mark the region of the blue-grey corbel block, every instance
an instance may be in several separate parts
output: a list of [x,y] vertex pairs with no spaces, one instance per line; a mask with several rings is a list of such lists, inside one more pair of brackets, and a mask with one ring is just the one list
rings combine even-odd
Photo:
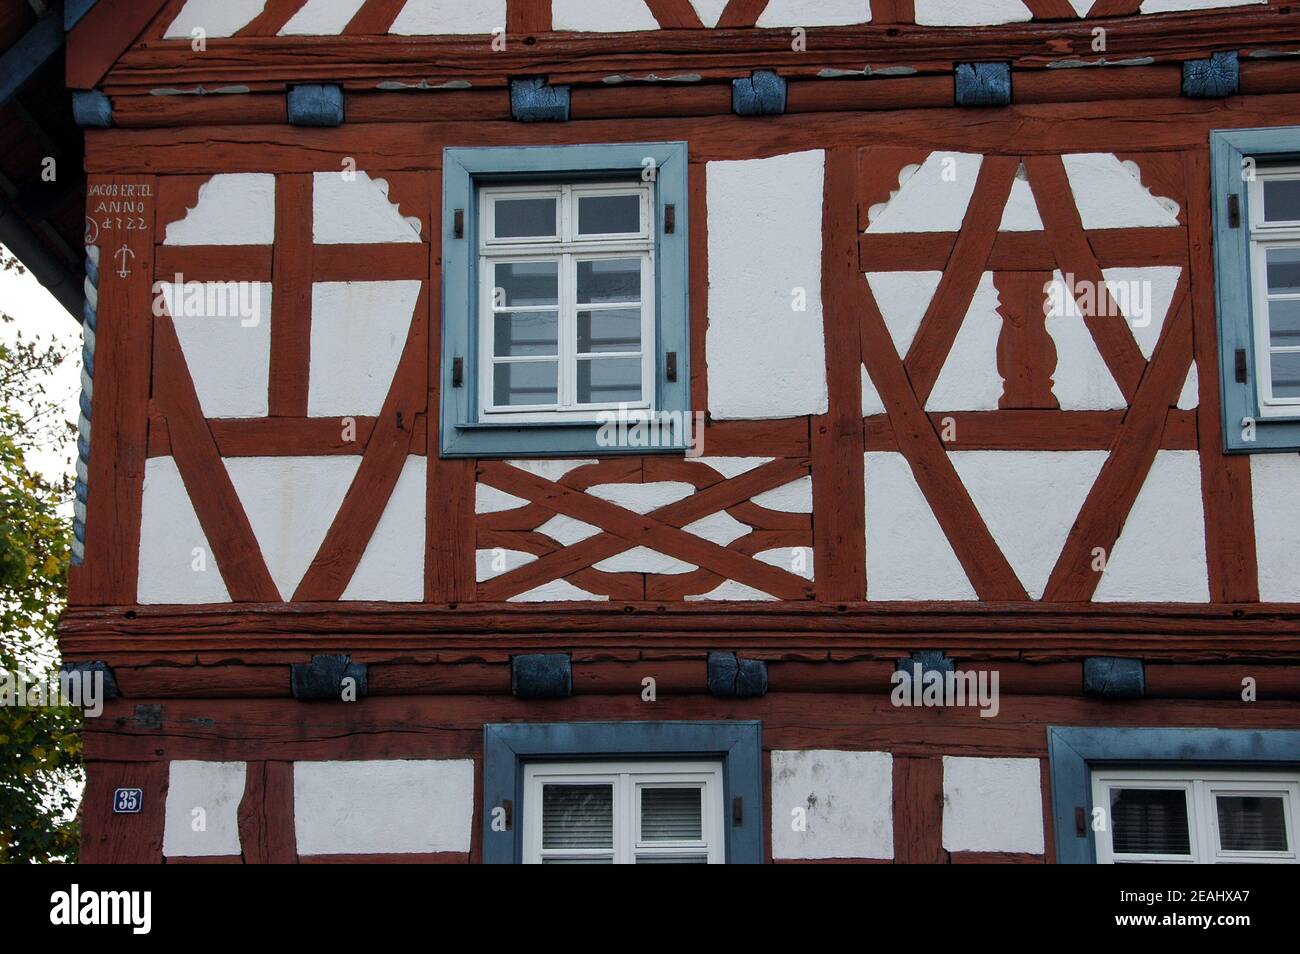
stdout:
[[301,700],[341,700],[343,696],[343,680],[348,677],[355,680],[356,698],[366,697],[368,690],[368,665],[363,663],[352,663],[348,655],[314,655],[310,663],[302,664],[297,663],[291,664],[291,689],[294,697]]
[[1140,659],[1109,657],[1087,657],[1084,661],[1084,694],[1120,699],[1143,698],[1145,690],[1144,662]]
[[772,70],[756,70],[749,77],[732,79],[732,107],[735,114],[743,116],[774,115],[782,114],[786,111],[787,93],[787,82]]
[[344,121],[344,96],[340,86],[332,84],[307,84],[290,87],[287,96],[287,116],[289,124],[305,126],[332,127],[341,125]]
[[768,688],[767,664],[761,660],[739,659],[734,652],[709,652],[707,668],[707,682],[710,693],[715,696],[744,698],[765,696]]
[[1214,52],[1209,58],[1183,61],[1182,95],[1192,98],[1220,98],[1236,94],[1239,88],[1239,60],[1237,51]]
[[572,671],[570,655],[562,653],[517,655],[511,658],[511,680],[512,694],[521,698],[568,698],[572,693]]
[[568,121],[570,113],[570,88],[564,85],[550,86],[543,77],[514,79],[510,83],[510,93],[512,117],[520,122]]
[[913,652],[911,656],[899,659],[896,664],[896,670],[906,672],[911,676],[914,672],[914,666],[919,663],[921,667],[921,674],[922,678],[929,672],[949,673],[954,671],[955,667],[954,659],[946,657],[943,650],[919,650]]
[[103,92],[96,90],[74,91],[72,95],[72,106],[74,119],[78,126],[105,128],[112,125],[112,103]]
[[955,101],[958,106],[1005,106],[1010,104],[1012,96],[1011,64],[1004,62],[987,62],[983,63],[960,63],[955,66]]
[[[73,674],[101,672],[103,676],[103,700],[112,700],[118,698],[120,693],[113,669],[104,661],[98,660],[75,663],[63,663],[60,668],[61,675],[65,673]],[[85,701],[83,696],[83,705]]]

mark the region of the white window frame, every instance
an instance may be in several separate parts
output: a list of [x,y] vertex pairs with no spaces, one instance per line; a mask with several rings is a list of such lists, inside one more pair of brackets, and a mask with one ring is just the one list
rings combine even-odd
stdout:
[[[1265,222],[1264,217],[1264,184],[1269,181],[1300,180],[1300,165],[1264,165],[1255,167],[1253,178],[1248,181],[1248,203],[1250,214],[1251,311],[1254,342],[1257,392],[1260,417],[1274,419],[1300,418],[1300,398],[1279,398],[1272,396],[1271,355],[1277,352],[1300,352],[1300,346],[1273,348],[1270,343],[1267,268],[1267,250],[1278,248],[1300,248],[1300,220]],[[1300,299],[1299,295],[1284,297],[1284,299]]]
[[[681,762],[649,760],[645,761],[537,762],[524,765],[523,858],[525,864],[540,864],[546,859],[612,858],[613,864],[635,864],[638,856],[704,856],[709,864],[725,864],[725,833],[723,809],[723,763],[716,761]],[[610,784],[613,790],[613,849],[542,849],[542,789],[545,784]],[[640,837],[640,793],[646,787],[698,787],[702,789],[702,839],[688,842],[643,842]]]
[[[480,423],[524,424],[565,423],[595,423],[601,411],[624,410],[649,414],[655,407],[655,387],[657,366],[655,237],[653,233],[655,218],[653,183],[620,181],[485,187],[479,190],[480,243],[478,252],[479,298],[478,398]],[[577,397],[577,369],[580,356],[577,350],[577,262],[632,257],[641,259],[641,347],[641,401],[578,404]],[[496,363],[536,363],[550,359],[537,356],[498,359],[493,352],[494,333],[493,318],[498,311],[558,311],[557,400],[555,404],[497,406],[494,397],[494,375]],[[494,266],[499,262],[546,261],[558,261],[558,307],[536,306],[496,308],[494,297]],[[503,199],[546,197],[557,198],[557,234],[549,238],[497,238],[495,234],[495,203]],[[640,197],[639,231],[586,236],[578,232],[578,200],[591,195],[635,195]],[[591,356],[604,359],[635,356],[632,352],[598,352]],[[596,310],[620,309],[619,305],[595,306]]]
[[[1300,773],[1292,771],[1240,771],[1188,768],[1100,768],[1092,771],[1092,805],[1103,810],[1104,828],[1095,832],[1097,864],[1131,863],[1200,864],[1254,863],[1299,864],[1296,823],[1300,816]],[[1113,788],[1179,789],[1188,800],[1189,855],[1170,855],[1124,853],[1116,854],[1113,849],[1110,793]],[[1227,851],[1220,849],[1216,796],[1261,795],[1282,796],[1289,850],[1280,852],[1247,852]]]

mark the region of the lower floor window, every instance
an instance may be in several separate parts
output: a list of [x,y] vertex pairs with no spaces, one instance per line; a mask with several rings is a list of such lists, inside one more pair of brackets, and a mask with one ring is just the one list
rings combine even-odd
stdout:
[[1300,811],[1300,773],[1228,771],[1185,769],[1097,769],[1092,774],[1093,807],[1102,810],[1097,828],[1097,859],[1098,863],[1297,863],[1295,824]]
[[721,762],[642,762],[529,763],[524,766],[524,859],[526,863],[602,864],[704,864],[725,862],[722,766]]

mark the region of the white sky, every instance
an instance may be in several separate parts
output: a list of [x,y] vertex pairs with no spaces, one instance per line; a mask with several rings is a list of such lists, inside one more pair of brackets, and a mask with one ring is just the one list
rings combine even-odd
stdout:
[[[48,396],[59,401],[71,421],[76,422],[80,384],[82,335],[80,325],[39,283],[29,271],[21,275],[0,269],[0,310],[16,319],[12,324],[0,324],[0,335],[6,343],[11,343],[18,331],[27,339],[38,338],[42,341],[57,340],[70,355],[48,382]],[[52,478],[71,472],[76,439],[71,439],[61,446],[48,446],[27,461],[32,468]]]

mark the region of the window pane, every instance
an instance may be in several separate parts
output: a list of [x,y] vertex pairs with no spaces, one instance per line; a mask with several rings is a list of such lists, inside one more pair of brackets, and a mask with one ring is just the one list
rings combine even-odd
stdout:
[[640,301],[640,288],[641,258],[608,260],[582,261],[577,262],[577,301],[583,304],[595,304]]
[[552,361],[541,362],[497,363],[494,367],[494,405],[499,406],[542,405],[555,404],[557,399],[557,363]]
[[556,199],[552,197],[519,199],[498,199],[493,202],[495,237],[500,238],[549,237],[556,236]]
[[707,856],[672,856],[653,855],[649,856],[638,856],[635,864],[707,864]]
[[1263,180],[1264,196],[1264,221],[1300,221],[1300,180]]
[[505,312],[494,314],[494,355],[500,357],[536,355],[557,355],[558,312],[533,312],[513,313]]
[[577,363],[577,401],[582,404],[636,402],[641,400],[641,359],[637,357],[601,359],[580,359]]
[[555,307],[558,302],[558,262],[554,261],[531,262],[497,263],[495,267],[493,305],[497,308],[550,305]]
[[1272,393],[1274,398],[1300,398],[1300,352],[1280,352],[1271,355]]
[[582,353],[619,352],[635,352],[641,349],[641,313],[639,309],[580,311],[577,317],[577,352]]
[[1267,248],[1266,257],[1268,290],[1270,294],[1300,294],[1300,248]]
[[702,839],[702,788],[676,788],[646,787],[641,789],[641,841],[697,841]]
[[1300,346],[1300,299],[1271,300],[1268,305],[1270,334],[1270,344],[1274,347]]
[[543,830],[542,845],[544,849],[601,848],[613,848],[613,805],[612,786],[607,784],[583,785],[548,784],[543,787]]
[[1221,849],[1227,851],[1284,851],[1288,849],[1283,798],[1270,796],[1217,796],[1216,801]]
[[640,195],[628,195],[612,195],[580,196],[578,201],[579,213],[579,234],[640,233]]
[[1173,854],[1190,854],[1190,841],[1186,797],[1182,789],[1155,789],[1111,788],[1111,812],[1114,853]]
[[542,864],[614,864],[613,859],[608,857],[600,858],[542,858]]

